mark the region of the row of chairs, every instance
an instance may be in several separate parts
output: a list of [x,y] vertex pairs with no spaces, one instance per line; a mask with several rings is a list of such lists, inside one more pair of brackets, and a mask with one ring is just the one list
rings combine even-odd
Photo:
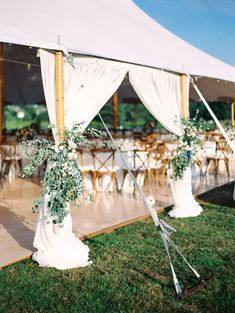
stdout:
[[221,139],[218,141],[205,141],[204,144],[204,148],[209,147],[210,147],[211,151],[208,155],[205,156],[206,164],[206,169],[205,174],[206,174],[210,165],[214,166],[212,168],[214,172],[214,175],[217,176],[218,174],[219,165],[222,161],[224,163],[227,173],[228,176],[230,176],[230,163],[232,155],[232,152],[225,139]]
[[[84,150],[78,150],[79,163],[83,174],[89,174],[91,179],[94,192],[98,190],[97,185],[100,178],[106,175],[110,177],[111,183],[118,191],[122,191],[128,171],[117,156],[117,152],[112,149],[92,149],[88,151]],[[132,172],[135,177],[142,176],[142,185],[148,180],[151,180],[156,186],[157,189],[159,185],[164,185],[165,178],[171,162],[171,155],[168,150],[166,143],[156,143],[156,140],[155,143],[150,145],[146,145],[142,148],[126,152],[127,159]],[[210,154],[204,156],[206,168],[205,172],[202,174],[206,174],[210,165],[213,164],[214,175],[218,174],[219,163],[223,161],[225,165],[228,176],[230,175],[230,168],[231,150],[228,146],[225,140],[221,139],[219,141],[215,141],[213,146],[212,142],[207,141],[203,143],[203,149],[206,149],[208,144],[213,148]],[[0,176],[3,177],[8,175],[11,170],[20,172],[22,169],[22,160],[17,151],[17,143],[8,143],[0,146]],[[202,156],[196,157],[194,163],[198,165],[201,174],[203,165]],[[121,184],[117,185],[117,174],[120,169],[123,171],[123,178]]]
[[[171,154],[168,150],[166,143],[158,143],[155,147],[153,144],[150,148],[146,148],[143,150],[134,150],[130,152],[132,160],[129,165],[133,174],[136,179],[141,173],[142,177],[142,184],[144,184],[147,180],[155,183],[157,189],[159,185],[164,185],[166,175],[171,163]],[[104,175],[110,175],[112,184],[117,186],[117,171],[120,170],[120,166],[117,164],[116,151],[107,149],[93,149],[90,151],[92,158],[92,166],[83,166],[84,161],[80,160],[82,172],[89,173],[92,177],[93,190],[97,191],[97,180]],[[227,140],[220,139],[220,141],[215,141],[213,150],[209,154],[205,153],[208,142],[202,142],[201,154],[194,158],[193,163],[198,166],[201,175],[206,175],[209,168],[212,169],[215,176],[218,174],[219,164],[224,163],[228,177],[230,173],[231,150],[226,141]],[[117,187],[118,191],[122,191],[125,179],[128,173],[127,169],[122,164],[123,178],[121,186]],[[80,151],[80,158],[82,159],[83,151]],[[203,167],[205,164],[205,169],[203,173]]]
[[[123,188],[128,171],[126,167],[118,156],[117,151],[110,149],[92,149],[88,151],[84,150],[78,150],[78,154],[79,162],[83,175],[89,174],[91,177],[93,190],[97,193],[98,187],[97,187],[99,179],[105,176],[109,176],[113,188],[120,192]],[[165,154],[166,150],[164,144],[159,144],[155,149],[135,150],[124,152],[129,166],[135,178],[138,179],[138,176],[142,176],[142,184],[146,183],[146,179],[154,181],[157,189],[159,184],[163,185],[164,183],[165,176],[170,160]],[[117,182],[117,173],[121,170],[122,172],[122,181],[119,186]],[[135,193],[135,188],[133,190]]]

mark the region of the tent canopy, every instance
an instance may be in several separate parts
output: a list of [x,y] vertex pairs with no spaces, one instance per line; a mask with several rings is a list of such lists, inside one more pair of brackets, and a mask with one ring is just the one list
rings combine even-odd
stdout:
[[[8,42],[51,49],[61,49],[71,52],[97,56],[132,63],[170,70],[181,73],[188,73],[192,75],[216,78],[235,82],[235,68],[222,62],[187,43],[164,28],[148,16],[130,0],[111,1],[107,0],[42,0],[38,1],[26,0],[0,0],[1,7],[0,16],[0,42]],[[60,41],[58,45],[58,36]]]
[[[42,0],[38,1],[26,0],[10,0],[6,1],[0,0],[1,7],[0,14],[0,42],[13,43],[29,46],[45,48],[52,50],[62,50],[68,52],[96,56],[131,63],[169,70],[180,73],[188,73],[198,78],[198,86],[209,101],[217,100],[221,97],[228,97],[235,98],[235,68],[213,57],[194,47],[170,32],[148,16],[130,0],[111,1],[107,0]],[[196,100],[200,100],[192,89],[189,98]],[[35,73],[33,86],[36,87],[36,75],[40,81],[40,74]],[[14,69],[18,66],[11,65],[11,69],[19,76],[19,72]],[[42,89],[34,100],[39,101],[42,94]],[[29,102],[26,95],[24,101]],[[34,68],[34,73],[40,70]]]

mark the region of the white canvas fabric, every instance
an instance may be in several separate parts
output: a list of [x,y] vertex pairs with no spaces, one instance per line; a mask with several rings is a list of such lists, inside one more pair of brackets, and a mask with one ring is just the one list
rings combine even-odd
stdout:
[[[118,62],[106,61],[106,60],[87,57],[74,57],[71,63],[64,59],[64,85],[65,127],[70,128],[76,123],[84,122],[83,129],[87,126],[113,94],[117,90],[124,78],[128,70],[128,66],[123,65]],[[50,122],[55,123],[56,117],[55,106],[56,108],[55,97],[55,54],[40,48],[40,58],[41,64],[43,85]]]
[[82,57],[74,57],[72,65],[65,61],[64,66],[65,96],[65,124],[67,127],[71,127],[76,123],[84,122],[82,127],[84,130],[118,88],[123,80],[128,70],[128,67],[118,62],[114,62],[101,59]]
[[153,116],[167,129],[174,134],[181,135],[182,131],[180,125],[180,113],[181,101],[180,80],[180,76],[178,75],[155,69],[150,69],[143,67],[134,68],[129,71],[129,79],[131,84],[142,102]]
[[[88,246],[83,243],[80,239],[75,236],[72,230],[72,219],[70,214],[67,215],[63,223],[63,227],[60,227],[60,225],[54,225],[51,219],[46,219],[47,213],[47,202],[49,199],[49,197],[45,195],[44,204],[40,211],[38,220],[36,230],[35,236],[33,244],[37,251],[33,255],[33,260],[37,262],[41,267],[54,267],[58,269],[62,270],[80,267],[85,267],[93,263],[89,259],[89,250]],[[69,210],[69,204],[68,207]]]
[[191,174],[191,169],[187,168],[182,179],[180,180],[171,180],[171,187],[172,193],[174,200],[174,204],[173,208],[169,213],[170,216],[176,218],[182,218],[198,216],[203,210],[202,208],[194,198],[192,195]]
[[106,58],[173,71],[180,73],[188,73],[192,75],[216,78],[235,82],[235,68],[226,64],[194,47],[167,30],[147,15],[131,0],[112,1],[108,0],[69,0],[65,1],[51,0],[34,1],[30,0],[0,0],[0,42],[7,42],[50,49],[56,49],[69,52]]

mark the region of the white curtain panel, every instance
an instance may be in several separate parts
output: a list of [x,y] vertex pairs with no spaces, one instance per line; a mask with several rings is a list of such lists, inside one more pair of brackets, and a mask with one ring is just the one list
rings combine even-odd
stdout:
[[170,73],[165,71],[143,67],[133,67],[129,72],[129,80],[137,94],[142,102],[153,116],[167,129],[171,132],[175,134],[180,135],[182,132],[179,121],[180,121],[181,91],[180,93],[180,79],[179,75]]
[[74,57],[71,63],[65,62],[64,66],[65,88],[65,125],[68,127],[72,127],[75,123],[84,122],[83,127],[84,130],[107,101],[111,98],[114,93],[118,88],[123,80],[128,70],[128,67],[120,63],[100,59],[85,57]]
[[[147,68],[133,67],[129,72],[129,78],[132,85],[140,99],[153,116],[167,129],[171,132],[177,135],[182,135],[182,130],[180,125],[181,111],[181,99],[180,76],[179,74],[175,74],[160,70]],[[181,180],[171,180],[171,187],[175,205],[170,212],[170,216],[178,218],[183,217],[197,216],[202,212],[202,208],[200,206],[195,200],[192,194],[191,179],[191,170],[189,167]],[[189,79],[186,79],[187,86],[187,97],[189,94]]]

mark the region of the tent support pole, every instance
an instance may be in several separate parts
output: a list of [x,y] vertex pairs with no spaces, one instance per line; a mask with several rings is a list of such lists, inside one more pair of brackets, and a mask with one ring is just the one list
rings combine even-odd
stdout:
[[114,130],[117,130],[118,126],[118,95],[117,90],[113,95],[112,99],[113,109],[113,126]]
[[63,54],[61,51],[57,51],[55,57],[55,79],[56,87],[55,85],[56,99],[56,126],[58,130],[59,128],[60,134],[60,140],[62,140],[63,142],[64,136],[64,87],[63,58]]
[[231,126],[234,127],[234,109],[235,101],[234,99],[231,103]]
[[4,102],[4,85],[3,87],[4,81],[4,72],[3,74],[4,68],[4,60],[3,62],[4,56],[4,52],[3,43],[0,43],[0,143],[4,142],[3,141],[3,120]]
[[186,85],[187,79],[187,75],[185,74],[181,74],[180,77],[181,95],[181,113],[182,118],[186,119],[189,118],[189,111],[187,95],[187,83]]

